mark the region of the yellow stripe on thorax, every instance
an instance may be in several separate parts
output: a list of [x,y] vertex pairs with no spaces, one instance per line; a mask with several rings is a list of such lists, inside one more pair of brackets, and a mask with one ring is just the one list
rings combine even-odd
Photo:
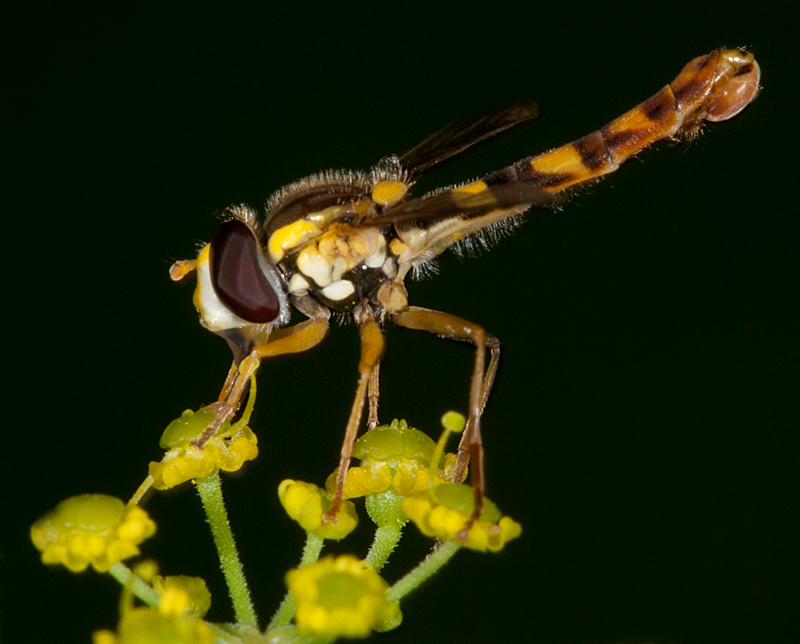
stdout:
[[321,234],[323,231],[314,224],[306,219],[299,219],[294,222],[276,230],[270,237],[268,241],[268,251],[273,262],[277,263],[284,258],[285,252]]

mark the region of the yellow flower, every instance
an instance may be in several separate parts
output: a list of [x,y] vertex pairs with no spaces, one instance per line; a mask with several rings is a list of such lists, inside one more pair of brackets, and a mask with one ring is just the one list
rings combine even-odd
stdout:
[[521,525],[507,516],[502,516],[496,505],[488,499],[484,497],[484,507],[479,519],[463,534],[474,511],[474,491],[467,485],[440,484],[430,490],[430,494],[421,494],[406,498],[401,503],[402,510],[419,528],[426,536],[435,537],[447,541],[456,541],[468,548],[480,551],[499,551],[507,542],[521,535]]
[[169,576],[163,577],[159,575],[154,577],[153,586],[160,596],[159,601],[159,610],[167,614],[186,612],[202,618],[209,610],[211,603],[211,595],[203,578],[188,576]]
[[227,422],[223,423],[219,431],[207,442],[202,450],[191,444],[214,419],[215,414],[209,412],[185,410],[184,414],[169,425],[162,436],[161,443],[162,447],[170,448],[160,462],[151,462],[149,466],[149,475],[153,477],[153,488],[165,490],[192,479],[201,478],[210,474],[217,468],[226,471],[238,471],[246,461],[254,459],[258,455],[257,438],[250,428],[246,426],[246,416],[232,426]]
[[146,607],[137,607],[126,611],[118,625],[118,635],[106,630],[95,632],[93,636],[93,644],[174,644],[178,643],[213,644],[215,638],[213,630],[206,624],[197,618],[186,613],[168,613]]
[[199,619],[209,610],[211,598],[205,583],[200,577],[155,575],[156,567],[151,561],[136,566],[136,573],[147,577],[152,576],[153,586],[158,593],[158,604],[156,608],[133,606],[133,597],[128,588],[124,591],[121,606],[122,617],[118,625],[118,634],[108,630],[96,631],[93,635],[93,644],[176,644],[181,643],[212,644],[215,639],[213,629]]
[[74,572],[82,571],[91,564],[98,572],[106,572],[115,563],[139,554],[138,544],[155,533],[156,527],[145,511],[136,506],[126,506],[120,499],[100,494],[89,494],[69,498],[58,504],[54,510],[35,523],[31,529],[31,538],[35,546],[42,551],[41,560],[47,564],[61,563]]
[[198,411],[186,410],[164,430],[159,444],[168,451],[159,463],[151,462],[149,466],[149,477],[134,497],[137,501],[150,485],[158,489],[168,489],[186,481],[207,476],[218,468],[225,471],[238,471],[246,461],[254,459],[258,455],[257,438],[247,425],[254,406],[257,387],[255,377],[250,376],[250,391],[246,407],[239,421],[232,425],[226,420],[201,449],[192,444],[215,419],[216,411]]
[[305,567],[291,570],[286,576],[287,585],[297,605],[295,618],[300,634],[330,637],[366,637],[374,630],[387,630],[400,624],[401,618],[398,603],[386,603],[385,592],[389,585],[368,564],[350,555],[327,557]]
[[[405,420],[394,420],[391,424],[378,427],[368,432],[354,443],[353,456],[361,460],[360,466],[349,468],[344,489],[345,498],[353,498],[382,492],[390,488],[400,496],[406,496],[426,490],[428,483],[428,466],[436,444],[424,433],[408,426]],[[447,478],[455,462],[455,454],[446,454],[443,469],[437,469],[437,481],[442,482]],[[328,479],[325,486],[331,490],[335,484],[336,471]]]
[[281,503],[291,518],[299,523],[304,529],[324,539],[342,539],[355,529],[358,519],[353,502],[345,501],[336,516],[338,523],[322,522],[322,516],[330,509],[332,501],[332,494],[310,483],[285,479],[279,486],[278,492]]

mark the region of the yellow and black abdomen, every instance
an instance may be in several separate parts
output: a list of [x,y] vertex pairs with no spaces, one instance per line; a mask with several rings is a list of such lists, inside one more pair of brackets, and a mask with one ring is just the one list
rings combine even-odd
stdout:
[[738,50],[719,50],[692,60],[671,83],[650,98],[602,128],[578,140],[537,156],[528,158],[488,176],[483,180],[489,186],[517,181],[533,184],[551,192],[557,192],[616,171],[623,162],[659,140],[682,136],[691,138],[696,135],[703,121],[717,122],[732,118],[752,101],[759,89],[760,70],[752,54]]

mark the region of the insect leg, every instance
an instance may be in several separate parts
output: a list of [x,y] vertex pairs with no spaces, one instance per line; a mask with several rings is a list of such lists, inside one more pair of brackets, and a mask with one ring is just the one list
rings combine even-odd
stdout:
[[272,332],[264,344],[255,346],[238,367],[232,367],[223,389],[223,393],[227,392],[226,397],[217,402],[219,406],[214,420],[192,444],[202,449],[207,441],[214,435],[221,425],[237,411],[247,390],[250,376],[257,372],[262,359],[279,355],[303,352],[315,346],[324,339],[328,329],[328,320],[324,317],[319,317]]
[[370,376],[368,388],[368,429],[371,430],[378,426],[379,422],[378,417],[378,410],[380,390],[379,379],[380,363],[376,363]]
[[238,374],[239,368],[239,364],[234,360],[230,368],[225,381],[218,398],[218,401],[224,401],[229,395]]
[[373,378],[377,379],[377,368],[385,349],[385,342],[380,327],[367,307],[364,307],[362,314],[355,316],[360,325],[361,353],[359,364],[359,379],[355,398],[352,406],[340,455],[340,459],[331,507],[323,517],[323,521],[336,522],[336,514],[340,508],[344,497],[344,485],[351,458],[353,446],[356,438],[367,393],[368,386]]
[[[475,361],[471,381],[469,403],[469,417],[466,429],[460,441],[457,461],[452,480],[457,483],[463,480],[468,463],[472,463],[472,485],[475,495],[475,508],[473,519],[478,517],[482,509],[485,484],[483,461],[483,448],[480,425],[480,419],[495,377],[499,360],[500,344],[498,339],[488,334],[479,325],[446,313],[419,307],[410,306],[393,315],[393,321],[400,326],[430,332],[445,338],[472,342],[476,347]],[[485,352],[488,347],[491,354],[488,368],[485,361]]]

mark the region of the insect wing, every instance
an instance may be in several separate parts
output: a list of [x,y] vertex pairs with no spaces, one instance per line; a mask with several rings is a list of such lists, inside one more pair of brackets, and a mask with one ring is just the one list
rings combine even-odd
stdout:
[[425,139],[399,158],[403,166],[411,175],[420,174],[431,167],[460,153],[472,146],[496,135],[511,127],[535,118],[540,113],[535,102],[522,102],[499,108],[493,108],[451,123]]

